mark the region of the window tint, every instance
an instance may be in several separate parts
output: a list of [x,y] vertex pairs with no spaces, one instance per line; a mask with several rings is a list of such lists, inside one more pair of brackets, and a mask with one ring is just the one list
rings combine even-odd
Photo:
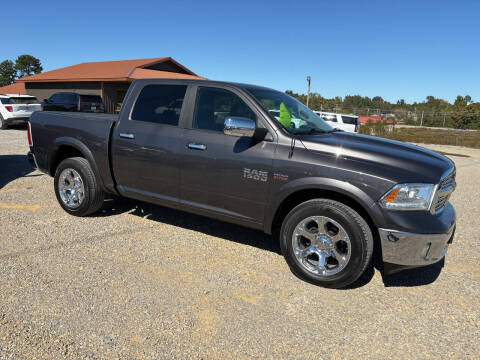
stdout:
[[223,131],[225,118],[229,116],[242,117],[251,119],[255,121],[256,117],[252,110],[235,94],[227,90],[214,88],[200,87],[197,93],[197,97],[193,127],[195,128],[216,131]]
[[3,104],[8,104],[10,103],[10,99],[8,98],[0,98],[0,103]]
[[132,113],[132,120],[151,122],[155,123],[173,125],[177,126],[179,121],[181,110],[187,87],[184,85],[147,85],[141,91]]
[[38,102],[36,98],[34,97],[13,97],[8,100],[10,100],[9,103],[14,104],[34,104]]
[[61,94],[53,94],[49,99],[49,101],[55,103],[59,103],[61,99]]
[[96,103],[101,104],[102,102],[102,100],[100,96],[94,95],[80,95],[80,99],[82,103]]
[[65,93],[67,94],[63,94],[63,99],[62,103],[71,104],[77,104],[78,102],[78,96],[77,94],[73,94]]
[[337,116],[334,114],[322,114],[321,116],[325,121],[336,122],[337,122]]
[[343,116],[342,114],[342,120],[344,124],[349,124],[356,125],[358,121],[358,119],[353,117],[347,116]]

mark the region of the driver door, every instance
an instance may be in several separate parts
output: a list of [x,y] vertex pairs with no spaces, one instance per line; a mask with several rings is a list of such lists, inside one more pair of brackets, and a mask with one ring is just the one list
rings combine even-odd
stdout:
[[180,182],[180,188],[183,205],[192,209],[201,209],[203,213],[207,212],[219,218],[261,228],[272,176],[271,172],[276,142],[263,140],[246,137],[236,137],[223,134],[223,125],[226,117],[231,116],[248,118],[256,121],[258,126],[261,120],[260,115],[248,103],[248,99],[233,89],[209,86],[205,87],[201,86],[196,89],[195,103],[189,124],[185,130],[184,137]]

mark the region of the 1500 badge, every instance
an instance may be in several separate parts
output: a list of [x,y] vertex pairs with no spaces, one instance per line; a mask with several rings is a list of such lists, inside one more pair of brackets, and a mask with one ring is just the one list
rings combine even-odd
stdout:
[[268,172],[264,171],[256,170],[254,169],[244,168],[243,173],[243,177],[247,179],[250,179],[258,181],[266,182],[268,178]]

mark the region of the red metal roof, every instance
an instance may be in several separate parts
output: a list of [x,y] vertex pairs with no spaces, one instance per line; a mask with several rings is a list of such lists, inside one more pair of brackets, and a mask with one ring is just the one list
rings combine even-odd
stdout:
[[26,94],[25,84],[23,83],[16,83],[8,85],[1,87],[0,88],[0,94]]
[[[382,117],[378,115],[359,115],[359,123],[362,124],[366,124],[368,120],[370,120],[374,123],[378,122],[383,120]],[[393,120],[389,119],[388,120],[384,120],[386,124],[393,124]]]
[[[183,77],[180,75],[188,75],[189,78],[205,79],[200,77],[170,57],[160,57],[154,58],[116,61],[92,62],[82,63],[42,73],[24,77],[17,80],[17,82],[54,82],[77,81],[123,81],[143,77],[142,74],[148,74],[144,72],[138,72],[138,70],[148,70],[149,77],[176,78]],[[170,62],[182,69],[186,74],[174,72],[152,70],[143,68],[165,62]],[[137,75],[132,77],[133,73]]]

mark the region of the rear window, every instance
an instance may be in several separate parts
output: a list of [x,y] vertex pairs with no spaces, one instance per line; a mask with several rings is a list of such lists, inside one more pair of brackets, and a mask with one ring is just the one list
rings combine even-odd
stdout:
[[348,124],[357,125],[358,123],[358,118],[355,117],[345,116],[342,115],[342,120],[344,124]]
[[322,114],[321,116],[325,121],[336,122],[337,122],[337,117],[336,115],[328,114]]
[[80,98],[81,102],[88,103],[102,103],[102,100],[100,96],[90,95],[80,95]]
[[33,104],[38,103],[38,102],[37,98],[33,97],[12,97],[10,98],[1,98],[0,100],[2,104]]
[[147,85],[141,90],[131,116],[132,120],[141,121],[178,126],[181,110],[187,87],[184,85]]

